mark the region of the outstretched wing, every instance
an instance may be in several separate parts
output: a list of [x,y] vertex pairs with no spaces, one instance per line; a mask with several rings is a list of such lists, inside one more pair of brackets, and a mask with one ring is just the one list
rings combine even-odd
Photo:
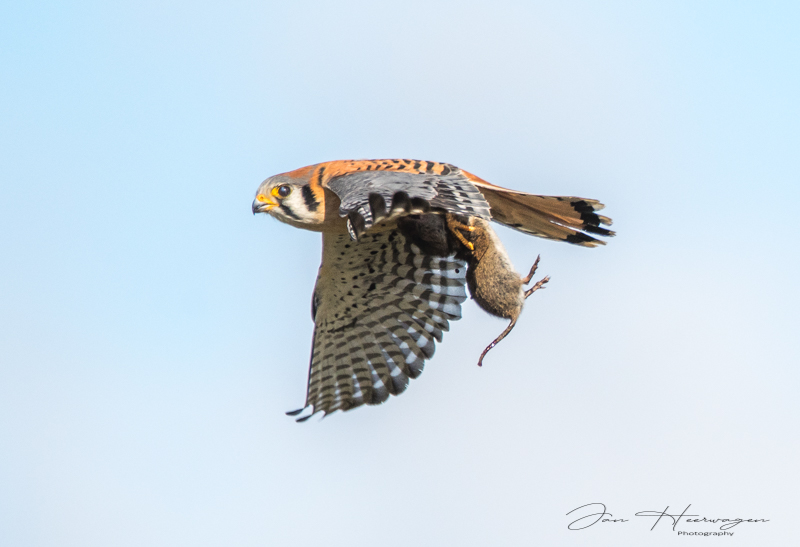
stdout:
[[365,231],[381,220],[409,214],[419,214],[434,211],[454,213],[460,215],[481,217],[487,220],[491,218],[489,205],[481,193],[457,167],[451,165],[413,160],[365,160],[341,162],[337,166],[330,165],[330,176],[325,185],[340,198],[340,215],[348,218],[348,229],[352,238],[357,239]]
[[323,233],[323,257],[313,298],[313,313],[315,326],[306,402],[304,408],[287,414],[296,415],[311,405],[313,413],[297,420],[302,422],[321,410],[325,414],[338,410],[346,410],[365,404],[378,404],[404,391],[410,378],[416,378],[421,372],[425,361],[433,356],[436,341],[441,341],[443,331],[449,330],[449,321],[460,319],[460,305],[466,299],[465,284],[466,264],[453,257],[438,257],[425,254],[398,230],[381,228],[364,233],[358,241],[352,241],[344,234]]

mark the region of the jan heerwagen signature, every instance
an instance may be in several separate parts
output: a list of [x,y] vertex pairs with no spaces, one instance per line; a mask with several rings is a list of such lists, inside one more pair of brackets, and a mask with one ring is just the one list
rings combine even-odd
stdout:
[[[681,512],[671,512],[669,506],[662,510],[644,511],[637,512],[634,516],[653,519],[651,531],[663,522],[662,527],[671,525],[673,531],[679,534],[728,535],[734,534],[727,531],[743,523],[767,523],[770,519],[752,518],[723,518],[715,517],[711,518],[697,514],[689,514],[691,503]],[[574,518],[568,525],[568,529],[574,531],[587,529],[597,524],[608,523],[623,523],[630,522],[630,520],[609,512],[605,504],[597,502],[583,505],[568,512],[567,516]],[[700,531],[688,532],[678,529],[678,525],[696,525],[709,524],[722,532],[708,532]]]

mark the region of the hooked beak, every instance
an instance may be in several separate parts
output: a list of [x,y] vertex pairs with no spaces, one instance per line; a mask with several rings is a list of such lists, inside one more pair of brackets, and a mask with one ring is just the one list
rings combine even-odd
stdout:
[[252,206],[252,210],[253,214],[265,212],[269,211],[278,205],[278,204],[269,197],[263,194],[258,194],[253,202]]

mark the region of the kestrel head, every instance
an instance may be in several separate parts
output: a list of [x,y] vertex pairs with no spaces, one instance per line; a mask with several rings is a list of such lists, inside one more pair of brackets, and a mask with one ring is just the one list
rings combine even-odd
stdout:
[[294,225],[315,225],[324,221],[324,196],[322,188],[312,188],[309,173],[300,173],[296,171],[273,176],[262,182],[257,191],[252,206],[253,213],[267,213],[284,222]]

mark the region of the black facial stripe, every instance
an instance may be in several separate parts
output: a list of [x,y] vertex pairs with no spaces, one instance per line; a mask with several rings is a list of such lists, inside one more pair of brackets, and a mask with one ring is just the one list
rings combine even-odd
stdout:
[[302,186],[301,192],[307,208],[311,211],[316,211],[319,205],[309,184]]
[[282,211],[289,217],[295,220],[301,221],[302,219],[298,216],[288,207],[284,204],[279,202],[279,206]]

